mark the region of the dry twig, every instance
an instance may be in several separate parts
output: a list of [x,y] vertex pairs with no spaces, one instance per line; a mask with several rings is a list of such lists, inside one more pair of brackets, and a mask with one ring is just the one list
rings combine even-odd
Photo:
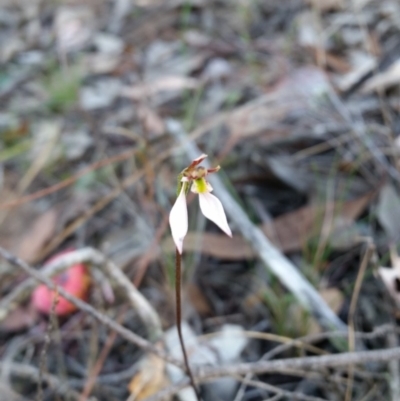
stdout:
[[137,148],[133,148],[120,154],[98,161],[92,164],[78,172],[74,175],[49,187],[39,190],[31,194],[26,195],[17,199],[0,204],[0,210],[3,209],[15,207],[41,198],[49,195],[73,184],[80,178],[91,172],[109,165],[114,163],[122,161],[131,157],[137,152]]
[[[223,377],[243,375],[250,373],[255,374],[276,373],[278,372],[283,373],[292,372],[295,370],[320,370],[326,368],[332,368],[344,366],[351,364],[364,364],[370,362],[382,362],[387,363],[394,360],[400,360],[400,347],[395,348],[370,351],[349,352],[339,354],[308,357],[291,358],[269,361],[261,361],[250,363],[243,363],[219,367],[210,367],[204,366],[198,367],[195,373],[195,377],[197,384],[210,381]],[[179,383],[160,392],[156,395],[148,398],[144,401],[160,401],[166,399],[189,385],[189,379],[184,379]]]
[[235,379],[247,385],[260,388],[276,394],[287,398],[291,400],[312,401],[327,401],[319,397],[309,396],[296,392],[287,391],[280,388],[266,383],[245,378],[237,377],[236,375]]
[[[43,283],[51,289],[58,291],[61,296],[65,298],[73,304],[79,309],[89,314],[105,325],[109,328],[115,331],[128,341],[147,351],[155,354],[171,363],[181,367],[181,363],[161,352],[150,342],[142,338],[116,322],[107,316],[101,313],[85,302],[73,296],[57,285],[44,274],[36,270],[4,249],[0,247],[0,255],[10,263],[24,270],[28,274],[35,280],[27,279],[22,289],[18,290],[17,296],[13,295],[13,299],[20,299],[21,295],[26,295],[28,289],[32,289],[36,280]],[[95,264],[101,264],[106,262],[103,255],[90,248],[86,248],[78,252],[86,253],[86,258],[82,258],[83,255],[76,252],[68,259],[68,255],[60,259],[49,264],[48,268],[54,275],[54,271],[61,271],[60,266],[67,267],[79,262],[90,260]],[[135,300],[137,308],[145,307],[148,311],[150,306],[141,294],[135,289],[135,295],[132,291],[130,295],[131,302],[133,296],[139,295]],[[119,281],[121,272],[113,272],[113,277]],[[142,310],[140,310],[140,317],[144,316],[149,323],[149,316],[145,317]],[[124,283],[125,289],[129,291],[128,284]],[[108,264],[109,268],[114,268],[112,265]],[[0,308],[4,315],[5,310]]]
[[[60,273],[72,265],[79,263],[89,263],[93,266],[105,269],[106,273],[124,290],[132,306],[138,314],[148,330],[151,337],[155,340],[160,338],[162,334],[161,323],[157,313],[143,296],[119,268],[110,260],[97,250],[88,247],[67,254],[48,264],[41,272],[44,276],[49,277]],[[18,303],[26,298],[36,286],[36,280],[31,278],[26,280],[0,302],[0,322],[10,312],[16,307]]]
[[0,362],[0,370],[6,368],[10,370],[12,374],[20,377],[27,378],[38,383],[41,379],[59,395],[67,396],[76,400],[80,399],[79,398],[79,393],[72,389],[69,383],[61,380],[54,375],[45,372],[41,372],[38,368],[26,364],[13,362],[11,363],[7,362],[7,363]]
[[[354,320],[356,309],[357,304],[360,292],[366,269],[374,251],[374,247],[372,243],[368,242],[367,244],[367,248],[364,254],[359,271],[357,277],[354,290],[352,295],[348,317],[349,333],[348,337],[349,343],[349,351],[355,351],[355,324]],[[345,400],[350,401],[351,397],[353,381],[354,373],[354,366],[349,364],[348,373],[348,379]]]

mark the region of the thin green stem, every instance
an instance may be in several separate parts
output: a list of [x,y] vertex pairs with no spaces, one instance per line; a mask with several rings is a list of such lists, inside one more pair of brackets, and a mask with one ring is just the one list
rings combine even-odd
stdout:
[[181,312],[181,275],[182,277],[181,268],[181,256],[178,250],[176,248],[176,273],[175,280],[176,302],[176,322],[178,333],[180,343],[184,359],[184,363],[186,368],[186,372],[189,377],[190,383],[193,388],[196,395],[197,401],[201,401],[200,395],[196,385],[194,379],[188,360],[187,354],[182,334],[181,319],[182,321]]

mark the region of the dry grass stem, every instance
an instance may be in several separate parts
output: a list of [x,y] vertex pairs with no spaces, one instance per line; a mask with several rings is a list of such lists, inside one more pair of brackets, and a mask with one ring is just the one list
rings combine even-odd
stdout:
[[[354,320],[357,304],[358,299],[360,294],[362,284],[368,264],[374,252],[375,248],[371,241],[368,241],[366,245],[367,246],[358,272],[354,290],[352,296],[349,310],[348,321],[349,330],[348,333],[349,351],[355,351],[355,324]],[[348,379],[345,398],[346,401],[350,401],[352,396],[352,388],[354,376],[354,366],[349,364],[348,373]]]

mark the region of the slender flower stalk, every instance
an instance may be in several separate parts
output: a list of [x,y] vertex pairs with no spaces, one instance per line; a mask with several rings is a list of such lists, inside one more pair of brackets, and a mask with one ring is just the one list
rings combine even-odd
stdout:
[[197,401],[201,401],[200,393],[195,383],[193,374],[190,367],[186,349],[185,344],[183,339],[181,323],[182,318],[181,317],[181,279],[182,275],[181,268],[181,255],[176,248],[176,261],[175,284],[176,308],[176,322],[178,334],[179,339],[182,352],[187,375],[189,376],[190,383],[196,395]]
[[186,370],[198,401],[201,401],[200,394],[196,385],[191,371],[185,346],[182,334],[181,323],[181,257],[183,250],[183,245],[184,239],[188,231],[188,217],[186,197],[189,190],[199,195],[199,201],[200,209],[204,216],[215,223],[221,230],[231,237],[232,235],[222,204],[217,197],[212,194],[212,186],[205,180],[208,174],[217,172],[220,168],[219,166],[211,169],[207,169],[199,165],[208,155],[202,154],[180,173],[178,177],[177,199],[170,212],[169,221],[172,235],[176,248],[176,279],[175,283],[176,297],[176,322],[179,339],[183,355]]

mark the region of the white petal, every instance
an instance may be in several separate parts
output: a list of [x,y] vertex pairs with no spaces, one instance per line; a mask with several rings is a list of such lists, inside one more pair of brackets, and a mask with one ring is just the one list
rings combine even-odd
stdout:
[[172,236],[175,244],[180,254],[182,254],[183,248],[183,240],[187,233],[188,229],[188,216],[186,200],[185,185],[182,185],[182,189],[177,198],[175,203],[172,208],[169,216],[169,220]]
[[199,193],[199,200],[200,208],[204,216],[212,221],[223,231],[229,236],[232,237],[232,233],[228,224],[227,220],[222,204],[219,199],[210,193]]

